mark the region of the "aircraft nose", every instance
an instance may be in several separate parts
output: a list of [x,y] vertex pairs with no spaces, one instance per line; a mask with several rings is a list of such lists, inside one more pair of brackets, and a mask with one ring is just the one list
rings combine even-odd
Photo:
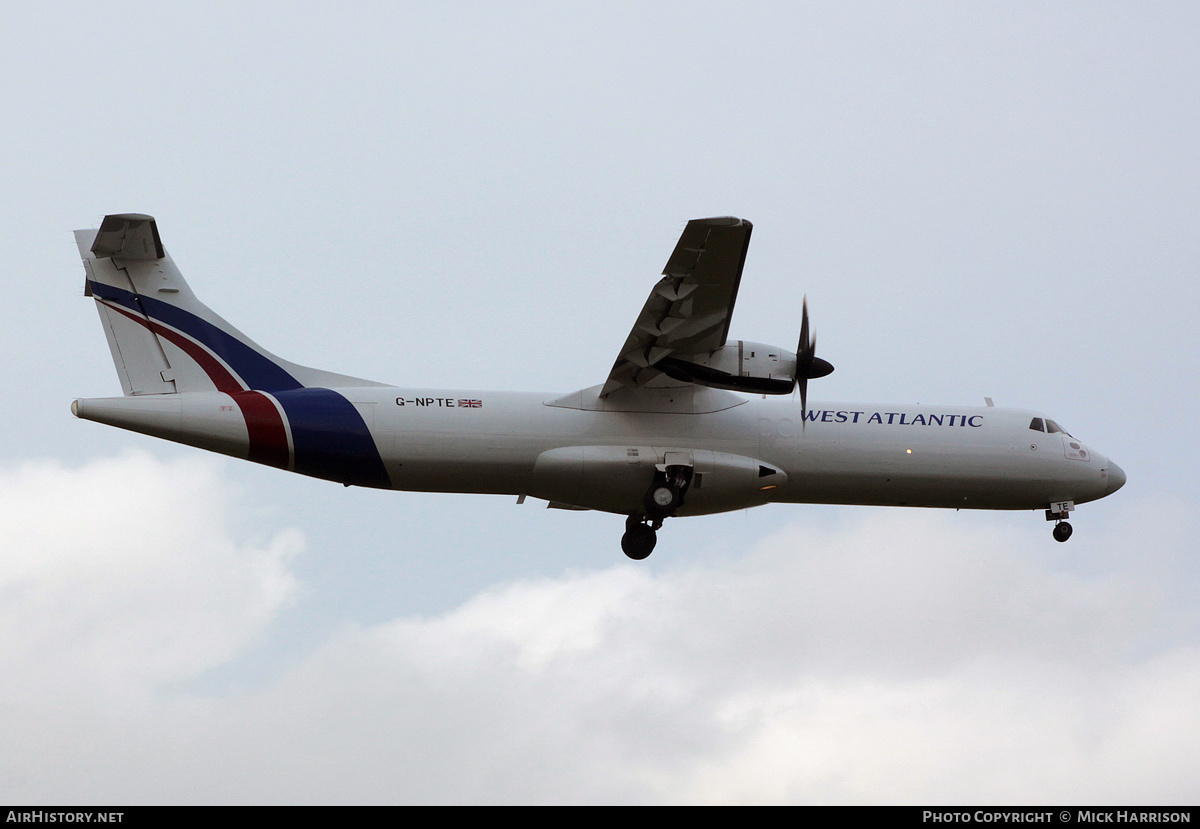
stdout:
[[1126,474],[1118,465],[1110,460],[1108,463],[1107,479],[1108,481],[1105,495],[1110,494],[1120,489],[1126,482]]

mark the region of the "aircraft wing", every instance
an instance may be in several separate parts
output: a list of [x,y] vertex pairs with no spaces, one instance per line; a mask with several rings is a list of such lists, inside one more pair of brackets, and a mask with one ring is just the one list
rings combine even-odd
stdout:
[[634,325],[601,391],[602,398],[625,387],[643,387],[657,380],[654,385],[685,385],[668,377],[654,365],[666,356],[683,357],[709,353],[725,345],[752,229],[751,222],[732,217],[689,220],[664,269],[662,278],[653,289]]

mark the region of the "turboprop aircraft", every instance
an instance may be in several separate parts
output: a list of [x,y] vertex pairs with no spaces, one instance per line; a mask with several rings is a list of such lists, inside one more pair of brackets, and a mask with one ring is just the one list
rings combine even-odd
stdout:
[[807,402],[807,383],[834,370],[816,354],[805,301],[797,351],[727,337],[751,234],[751,222],[729,217],[690,220],[603,383],[566,394],[403,388],[294,364],[267,352],[198,300],[162,246],[155,219],[139,213],[106,216],[98,230],[75,231],[86,274],[85,294],[95,300],[125,396],[73,401],[75,416],[349,485],[411,491],[505,494],[546,500],[551,507],[604,511],[627,517],[621,548],[634,560],[650,555],[664,520],[783,502],[1044,511],[1059,542],[1070,537],[1069,511],[1120,489],[1126,478],[1122,469],[1039,412],[1000,408]]

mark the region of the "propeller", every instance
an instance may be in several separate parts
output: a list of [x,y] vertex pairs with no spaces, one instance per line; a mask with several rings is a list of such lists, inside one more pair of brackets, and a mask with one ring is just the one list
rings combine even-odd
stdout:
[[807,393],[807,380],[826,376],[834,370],[832,364],[815,356],[815,335],[810,337],[806,295],[802,307],[802,321],[799,341],[796,353],[796,364],[794,380],[799,389],[802,405],[802,428],[806,427]]

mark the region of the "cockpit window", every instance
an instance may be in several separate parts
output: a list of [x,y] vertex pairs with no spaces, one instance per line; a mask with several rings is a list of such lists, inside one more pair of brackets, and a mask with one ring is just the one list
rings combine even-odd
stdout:
[[1043,432],[1045,431],[1045,427],[1042,418],[1034,417],[1031,421],[1029,428],[1032,430]]
[[1046,419],[1047,433],[1062,433],[1070,436],[1070,433],[1051,420]]

